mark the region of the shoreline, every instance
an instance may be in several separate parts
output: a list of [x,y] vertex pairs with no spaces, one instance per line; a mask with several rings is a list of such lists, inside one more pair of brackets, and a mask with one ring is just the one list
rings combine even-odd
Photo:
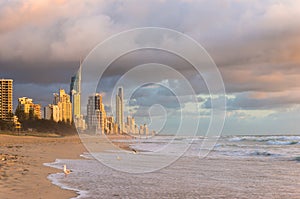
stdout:
[[[46,163],[51,163],[56,161],[56,159],[84,159],[81,155],[86,152],[88,152],[78,135],[71,135],[62,137],[50,136],[44,136],[42,133],[41,136],[15,135],[0,134],[0,198],[12,199],[17,198],[21,198],[25,195],[29,195],[33,198],[43,198],[47,199],[66,198],[72,198],[78,196],[78,193],[74,190],[63,189],[51,182],[48,178],[49,175],[55,173],[62,172],[64,171],[44,165]],[[99,136],[100,143],[96,143],[102,151],[112,148],[113,145],[124,150],[130,150],[129,143],[115,142],[112,140],[119,139],[131,139],[131,137],[126,135],[113,135],[109,136]],[[108,143],[107,138],[112,144]]]

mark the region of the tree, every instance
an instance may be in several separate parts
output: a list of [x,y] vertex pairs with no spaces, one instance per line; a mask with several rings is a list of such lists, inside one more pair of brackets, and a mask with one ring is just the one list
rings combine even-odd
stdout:
[[7,130],[12,131],[14,129],[14,125],[12,121],[8,121],[0,120],[0,130]]
[[30,109],[29,112],[29,120],[34,120],[35,118],[34,114],[34,110],[32,109]]
[[24,110],[21,109],[19,105],[16,109],[15,114],[18,118],[20,120],[18,121],[23,121],[28,119],[27,113],[26,115],[24,111]]

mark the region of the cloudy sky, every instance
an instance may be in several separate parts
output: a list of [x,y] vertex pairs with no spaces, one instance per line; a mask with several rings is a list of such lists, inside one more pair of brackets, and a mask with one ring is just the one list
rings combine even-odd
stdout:
[[[70,1],[60,0],[5,0],[0,2],[0,78],[14,78],[14,98],[25,96],[33,98],[35,102],[44,105],[51,103],[52,93],[61,88],[69,89],[70,78],[78,68],[80,58],[84,58],[98,43],[121,31],[147,26],[169,28],[187,34],[203,46],[215,62],[223,78],[227,95],[227,107],[226,120],[223,133],[254,134],[265,134],[278,133],[295,134],[300,132],[300,91],[300,2],[293,0],[246,0],[242,1],[238,0],[137,0],[92,0],[88,1],[74,0]],[[209,120],[210,97],[199,92],[198,96],[201,102],[201,124],[205,125]],[[118,71],[111,69],[107,74],[107,79],[112,79],[118,75]],[[152,104],[145,101],[141,104]],[[106,80],[107,88],[110,83]],[[191,112],[191,119],[195,116]],[[188,99],[185,106],[188,107]],[[167,108],[178,108],[171,106]]]

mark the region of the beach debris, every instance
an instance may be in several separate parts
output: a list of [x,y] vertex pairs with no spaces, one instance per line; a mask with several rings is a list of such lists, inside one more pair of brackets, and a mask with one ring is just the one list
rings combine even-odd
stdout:
[[63,170],[65,174],[65,176],[66,176],[72,172],[71,170],[67,169],[67,167],[68,166],[64,165],[64,169]]
[[119,156],[117,156],[117,160],[121,160],[121,157]]
[[29,170],[25,168],[26,169],[22,169],[24,170],[20,173],[23,175],[27,174],[29,171]]
[[133,154],[137,154],[138,152],[134,149],[132,149]]

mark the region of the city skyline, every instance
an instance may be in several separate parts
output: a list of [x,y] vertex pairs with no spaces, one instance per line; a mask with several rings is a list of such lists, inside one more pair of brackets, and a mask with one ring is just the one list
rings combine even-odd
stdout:
[[[40,119],[51,120],[55,122],[63,122],[71,124],[73,122],[79,132],[102,134],[126,134],[135,135],[152,136],[157,133],[153,130],[150,134],[147,124],[137,124],[134,117],[131,115],[127,115],[125,123],[124,118],[124,98],[123,87],[118,87],[116,97],[115,118],[114,120],[114,115],[108,115],[106,112],[101,93],[96,93],[88,97],[87,109],[84,115],[78,115],[78,111],[72,108],[78,105],[77,109],[81,110],[81,104],[74,100],[74,89],[77,99],[80,100],[81,96],[80,92],[81,90],[81,63],[80,68],[77,74],[71,78],[69,96],[64,89],[59,89],[59,93],[53,93],[53,103],[43,107],[43,113],[41,110],[41,104],[35,104],[33,99],[26,97],[18,98],[18,104],[14,113],[13,110],[12,104],[13,100],[13,79],[1,79],[0,86],[0,98],[1,105],[0,107],[1,119],[5,121],[13,121],[14,125],[21,129],[22,121],[27,120]],[[73,104],[71,100],[71,99],[73,99]]]
[[[57,92],[57,88],[69,89],[70,77],[77,73],[79,57],[84,57],[98,44],[113,35],[132,28],[149,26],[174,29],[191,37],[205,48],[218,67],[223,78],[227,94],[227,110],[224,134],[250,134],[297,133],[299,128],[298,124],[300,108],[299,68],[300,63],[299,48],[299,24],[296,19],[300,17],[298,10],[300,5],[298,1],[240,1],[212,2],[207,0],[203,1],[146,1],[141,7],[142,12],[138,12],[135,6],[138,1],[112,2],[93,1],[88,4],[80,1],[71,2],[55,1],[50,5],[48,1],[42,1],[37,5],[33,0],[16,4],[11,1],[3,2],[1,7],[0,40],[0,58],[1,78],[13,78],[15,91],[14,104],[15,109],[19,97],[27,96],[34,99],[36,103],[46,106],[51,102],[48,93]],[[104,78],[105,95],[109,96],[114,82],[135,59],[150,61],[157,57],[158,61],[164,59],[156,54],[148,55],[122,57],[113,64],[117,67],[107,72]],[[199,87],[196,92],[201,110],[200,114],[202,125],[209,125],[210,97]],[[188,79],[202,86],[206,84],[198,77],[194,77],[192,72],[186,70],[185,63],[176,60],[167,62],[175,67],[179,72],[187,74]],[[149,108],[148,104],[153,103],[147,101],[142,108]],[[173,14],[169,15],[164,12],[167,8]],[[191,119],[197,114],[191,110]],[[153,93],[158,92],[153,89],[148,90]],[[162,95],[157,99],[164,100]],[[189,107],[189,103],[185,103],[185,107]],[[23,15],[30,16],[24,19]]]

